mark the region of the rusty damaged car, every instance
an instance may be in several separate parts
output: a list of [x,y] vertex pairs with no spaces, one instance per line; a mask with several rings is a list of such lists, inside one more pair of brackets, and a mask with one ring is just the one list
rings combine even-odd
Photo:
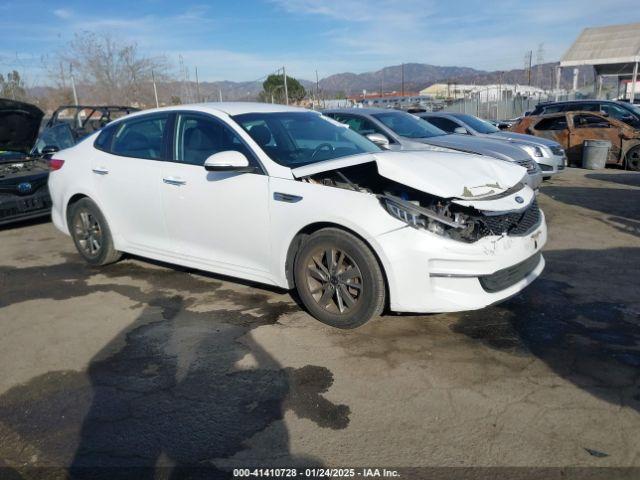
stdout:
[[528,134],[557,141],[565,150],[570,165],[581,165],[583,144],[585,140],[609,140],[612,146],[607,161],[607,165],[619,165],[631,170],[640,171],[640,131],[623,122],[595,112],[576,111],[534,116],[534,115],[524,117],[510,130],[514,132]]

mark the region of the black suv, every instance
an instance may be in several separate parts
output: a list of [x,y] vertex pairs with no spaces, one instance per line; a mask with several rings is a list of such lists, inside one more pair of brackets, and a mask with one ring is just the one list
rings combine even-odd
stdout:
[[602,113],[615,119],[626,123],[636,129],[640,129],[640,106],[624,102],[608,100],[575,100],[573,101],[547,102],[538,104],[529,115],[539,115],[573,111],[590,111]]

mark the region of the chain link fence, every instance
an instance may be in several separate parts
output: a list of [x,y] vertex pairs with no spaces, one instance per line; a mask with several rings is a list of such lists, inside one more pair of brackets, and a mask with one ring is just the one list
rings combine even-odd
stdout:
[[456,113],[464,113],[474,115],[481,118],[491,120],[504,120],[516,118],[522,116],[526,112],[534,109],[537,104],[542,102],[571,100],[575,100],[575,94],[556,95],[552,94],[529,96],[527,97],[518,95],[495,100],[487,99],[488,95],[483,96],[481,92],[469,96],[461,99],[446,103],[440,111]]

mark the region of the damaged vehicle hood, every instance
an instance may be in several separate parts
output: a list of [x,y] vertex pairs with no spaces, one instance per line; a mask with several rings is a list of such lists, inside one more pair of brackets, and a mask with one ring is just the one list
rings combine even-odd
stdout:
[[36,140],[44,113],[37,106],[22,102],[5,99],[0,99],[0,151],[29,153]]
[[403,151],[399,152],[388,151],[377,153],[358,155],[320,162],[292,169],[293,177],[300,178],[323,172],[371,162],[376,162],[378,174],[396,182],[439,197],[455,199],[465,202],[486,199],[504,194],[521,182],[526,174],[526,169],[516,164],[471,154],[423,151]]

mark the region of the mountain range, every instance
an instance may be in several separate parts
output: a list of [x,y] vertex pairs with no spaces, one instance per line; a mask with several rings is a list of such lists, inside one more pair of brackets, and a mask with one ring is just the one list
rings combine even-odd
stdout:
[[[531,70],[531,81],[527,69],[517,69],[502,71],[485,71],[468,67],[446,66],[437,66],[428,64],[412,63],[385,67],[379,70],[357,74],[353,73],[338,73],[321,79],[318,85],[321,95],[329,98],[339,96],[361,94],[364,89],[370,92],[379,92],[382,87],[383,92],[401,91],[404,84],[404,92],[417,92],[434,83],[476,84],[481,85],[502,83],[509,84],[529,84],[547,89],[555,88],[555,72],[558,62],[534,65]],[[224,100],[254,99],[262,89],[261,82],[202,82],[199,87],[201,95],[212,100],[218,100],[220,90]],[[592,84],[594,80],[592,67],[581,67],[579,74],[579,87]],[[573,74],[572,69],[563,69],[561,80],[561,88],[571,89]],[[298,79],[309,93],[316,89],[316,83],[303,79]]]

